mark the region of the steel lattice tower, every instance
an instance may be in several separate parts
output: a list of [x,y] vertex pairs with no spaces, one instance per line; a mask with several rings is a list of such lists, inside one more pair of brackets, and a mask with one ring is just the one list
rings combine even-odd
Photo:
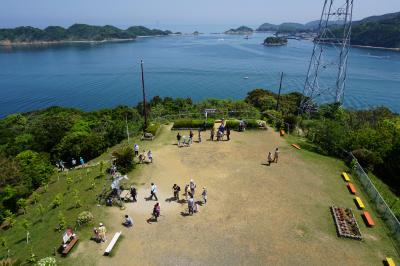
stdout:
[[318,33],[314,41],[314,46],[303,91],[304,97],[301,102],[300,109],[303,112],[310,112],[314,108],[316,103],[330,103],[334,102],[342,104],[343,102],[346,81],[347,65],[350,43],[353,6],[353,0],[324,0],[324,4],[318,28]]

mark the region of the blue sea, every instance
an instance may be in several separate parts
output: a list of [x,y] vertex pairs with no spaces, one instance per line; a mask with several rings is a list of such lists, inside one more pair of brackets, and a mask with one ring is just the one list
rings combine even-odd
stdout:
[[[313,46],[312,41],[302,40],[289,40],[288,46],[266,47],[261,44],[267,34],[257,33],[246,39],[241,36],[207,34],[196,36],[175,36],[140,38],[130,42],[87,43],[44,46],[0,47],[0,117],[17,112],[24,112],[56,105],[92,110],[120,105],[136,105],[141,99],[140,60],[144,59],[145,83],[148,99],[154,96],[189,97],[196,101],[206,98],[226,98],[237,99],[244,98],[249,91],[259,87],[278,92],[280,72],[284,72],[282,92],[303,91],[306,75]],[[359,109],[376,106],[384,105],[396,112],[400,112],[400,52],[373,49],[351,48],[349,59],[346,90],[344,102],[345,106]],[[335,72],[327,72],[320,84],[335,82]],[[336,48],[327,46],[327,54],[334,54]]]

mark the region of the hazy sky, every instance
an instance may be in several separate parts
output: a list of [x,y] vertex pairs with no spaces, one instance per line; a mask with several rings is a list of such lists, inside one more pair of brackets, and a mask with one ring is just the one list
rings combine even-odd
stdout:
[[[145,25],[154,27],[165,28],[172,25],[176,26],[215,25],[229,25],[233,26],[242,25],[256,26],[265,22],[278,23],[290,21],[302,23],[317,19],[322,8],[323,0],[209,0],[89,0],[0,0],[0,27],[12,27],[26,25],[41,27],[52,25],[68,26],[76,22],[100,25],[110,24],[122,27],[130,25]],[[355,0],[354,15],[355,20],[368,16],[400,11],[400,0]]]

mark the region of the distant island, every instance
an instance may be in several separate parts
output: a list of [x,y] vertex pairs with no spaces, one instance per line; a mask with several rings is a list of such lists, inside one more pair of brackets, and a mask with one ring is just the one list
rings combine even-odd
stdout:
[[263,45],[270,46],[278,46],[285,45],[289,42],[288,41],[286,38],[278,37],[268,37],[264,40]]
[[247,35],[251,34],[255,31],[253,29],[246,26],[241,26],[236,29],[231,29],[227,31],[225,31],[225,34],[232,34]]
[[10,45],[33,44],[61,43],[66,42],[96,42],[118,40],[132,40],[140,36],[163,36],[171,34],[173,32],[155,29],[151,29],[141,26],[132,26],[125,30],[120,29],[116,27],[108,25],[104,26],[95,26],[83,24],[74,24],[68,28],[64,28],[59,26],[50,26],[42,30],[42,29],[26,26],[28,27],[19,27],[12,29],[0,29],[0,45]]
[[[359,21],[354,21],[352,24],[352,28],[351,45],[355,46],[377,48],[383,48],[396,50],[400,50],[400,12],[381,15],[382,16],[374,16],[365,18]],[[315,20],[304,24],[288,22],[277,25],[269,23],[265,23],[259,26],[256,30],[258,32],[267,32],[271,31],[276,32],[277,35],[283,35],[287,37],[294,36],[297,38],[306,38],[311,39],[318,38],[317,34],[319,25],[319,20]],[[339,26],[338,22],[333,22],[329,24],[332,32],[340,37],[341,31],[338,27]]]

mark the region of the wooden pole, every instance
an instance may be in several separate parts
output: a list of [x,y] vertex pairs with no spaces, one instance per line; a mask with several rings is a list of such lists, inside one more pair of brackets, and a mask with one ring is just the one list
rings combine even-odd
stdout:
[[277,102],[276,106],[276,110],[279,111],[280,104],[281,88],[282,88],[283,74],[285,73],[281,72],[280,84],[279,89]]
[[143,112],[145,121],[144,122],[144,131],[146,130],[147,126],[147,120],[146,103],[145,89],[144,78],[144,73],[143,64],[143,60],[141,60],[141,72],[142,86],[143,102]]

